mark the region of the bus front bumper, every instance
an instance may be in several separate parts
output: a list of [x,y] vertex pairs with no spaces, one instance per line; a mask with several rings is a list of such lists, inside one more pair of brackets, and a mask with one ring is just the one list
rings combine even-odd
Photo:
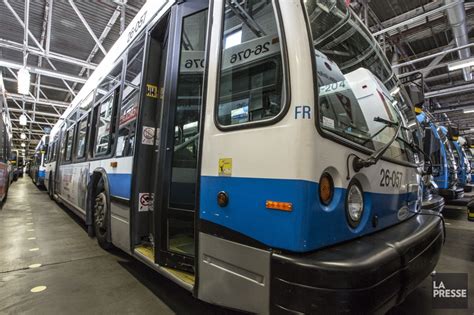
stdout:
[[422,210],[424,211],[426,210],[430,210],[438,213],[442,211],[445,205],[445,201],[443,197],[439,195],[431,195],[431,197],[427,200],[423,200],[422,206]]
[[438,193],[446,199],[446,200],[450,200],[462,198],[464,197],[464,188],[462,187],[454,187],[456,188],[446,189],[439,189]]
[[434,270],[439,258],[444,237],[442,221],[437,215],[416,215],[408,220],[379,232],[351,241],[314,252],[310,254],[273,254],[271,265],[271,312],[277,314],[312,313],[383,313],[398,304]]

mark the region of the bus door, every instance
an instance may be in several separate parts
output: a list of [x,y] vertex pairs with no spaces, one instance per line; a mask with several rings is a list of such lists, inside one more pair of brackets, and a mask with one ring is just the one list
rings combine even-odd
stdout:
[[161,265],[179,269],[190,272],[194,272],[195,240],[195,217],[197,210],[197,204],[198,152],[200,136],[200,117],[202,110],[204,55],[206,40],[208,12],[208,1],[187,1],[173,7],[171,15],[164,87],[162,120],[160,135],[157,181],[154,194],[155,228],[157,240],[155,255],[155,261]]

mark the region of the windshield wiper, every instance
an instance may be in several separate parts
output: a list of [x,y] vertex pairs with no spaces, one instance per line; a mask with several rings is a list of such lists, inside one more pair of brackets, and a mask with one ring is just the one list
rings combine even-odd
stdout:
[[402,124],[381,118],[382,117],[375,117],[373,121],[380,122],[386,124],[386,126],[394,128],[397,127],[396,131],[394,135],[383,147],[376,151],[366,159],[362,159],[357,156],[353,161],[353,168],[355,172],[359,172],[362,168],[371,166],[377,163],[386,151],[397,138],[400,131],[402,127]]
[[393,122],[380,117],[374,117],[374,121],[379,122],[384,124],[385,125],[381,128],[371,136],[371,137],[364,141],[364,145],[369,141],[373,139],[386,129],[388,127],[397,127],[398,125],[398,123]]

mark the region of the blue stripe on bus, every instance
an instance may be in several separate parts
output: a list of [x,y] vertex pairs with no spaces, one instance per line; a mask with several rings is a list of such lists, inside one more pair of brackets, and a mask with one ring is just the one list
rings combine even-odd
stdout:
[[131,181],[132,177],[131,174],[125,174],[109,173],[107,174],[109,182],[110,193],[111,194],[109,195],[123,198],[130,199],[131,193]]
[[[416,193],[394,194],[364,193],[365,205],[362,221],[356,229],[351,229],[347,223],[345,211],[345,189],[339,188],[335,189],[333,200],[328,207],[322,205],[318,196],[319,183],[302,180],[270,179],[202,176],[201,180],[200,207],[200,218],[212,222],[241,233],[271,247],[297,252],[306,252],[341,242],[382,229],[399,222],[397,215],[398,211],[402,206],[407,204],[407,200],[416,200]],[[264,204],[268,200],[293,203],[293,208],[291,212],[267,209]],[[229,204],[223,208],[218,206],[216,198],[219,191],[225,191],[229,197]],[[375,229],[372,225],[373,214],[378,216],[378,224]]]

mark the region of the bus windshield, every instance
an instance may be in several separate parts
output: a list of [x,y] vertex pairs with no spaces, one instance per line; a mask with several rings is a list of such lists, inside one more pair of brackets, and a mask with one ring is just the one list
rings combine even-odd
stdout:
[[[346,4],[345,0],[309,0],[304,2],[308,16],[316,59],[317,82],[319,93],[318,124],[324,132],[357,144],[373,150],[377,150],[384,147],[395,135],[396,130],[395,126],[400,124],[407,128],[409,119],[405,115],[405,111],[400,110],[408,107],[405,102],[405,98],[398,96],[397,81],[386,58],[380,48],[366,28]],[[414,162],[414,153],[406,143],[412,143],[412,135],[403,128],[398,137],[384,154],[384,157],[405,161]]]

